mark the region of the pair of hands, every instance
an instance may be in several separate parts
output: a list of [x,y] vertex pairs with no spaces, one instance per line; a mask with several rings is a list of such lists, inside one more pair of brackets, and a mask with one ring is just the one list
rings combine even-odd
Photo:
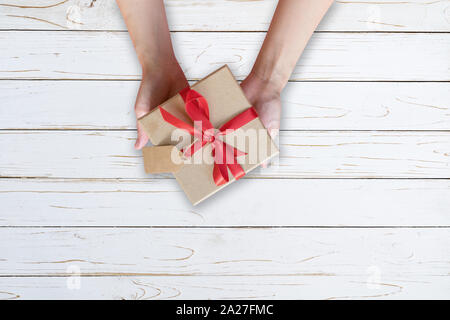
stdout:
[[[152,110],[151,109],[159,105],[173,96],[183,89],[188,86],[188,82],[181,68],[177,62],[173,62],[164,66],[158,70],[152,70],[152,72],[143,72],[143,77],[137,97],[135,107],[136,118],[140,118]],[[252,72],[241,84],[241,86],[249,102],[255,107],[262,122],[273,138],[278,134],[280,124],[281,104],[280,93],[277,86],[269,80],[262,79]],[[148,143],[148,137],[139,123],[137,124],[138,136],[135,145],[135,149],[141,149]]]

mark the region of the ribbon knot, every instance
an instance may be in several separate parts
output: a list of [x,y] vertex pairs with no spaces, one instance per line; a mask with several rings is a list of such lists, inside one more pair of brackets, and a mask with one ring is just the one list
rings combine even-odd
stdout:
[[203,132],[203,137],[202,135],[203,140],[207,142],[212,143],[217,139],[220,134],[220,132],[216,129],[209,129],[204,131]]
[[207,101],[202,95],[188,87],[182,90],[180,94],[185,103],[185,109],[194,124],[194,127],[177,118],[161,107],[159,109],[164,120],[176,127],[187,131],[197,139],[187,150],[183,150],[185,156],[190,157],[207,144],[211,144],[212,154],[214,161],[213,177],[216,185],[219,186],[229,182],[228,169],[237,180],[244,176],[245,172],[242,167],[237,161],[237,157],[247,154],[226,143],[219,137],[230,133],[258,117],[254,107],[249,108],[226,123],[218,129],[214,128],[210,121],[209,108]]

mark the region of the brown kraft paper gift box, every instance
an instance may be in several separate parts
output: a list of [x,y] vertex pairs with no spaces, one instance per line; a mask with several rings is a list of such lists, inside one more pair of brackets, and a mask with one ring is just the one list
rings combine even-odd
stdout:
[[[163,108],[177,118],[192,126],[193,122],[185,111],[185,103],[181,95],[177,94],[138,120],[144,129],[153,145],[166,147],[147,147],[143,150],[146,173],[159,173],[171,171],[194,206],[236,180],[228,169],[229,182],[219,186],[215,184],[213,177],[214,163],[211,144],[207,144],[181,165],[172,163],[171,149],[170,145],[176,145],[180,149],[187,145],[180,145],[178,140],[172,141],[172,133],[178,128],[167,122],[163,118],[159,108]],[[214,128],[219,128],[224,124],[246,110],[251,107],[240,86],[234,78],[228,67],[224,66],[193,85],[191,88],[202,95],[206,100],[209,107],[210,121]],[[255,118],[230,134],[222,136],[223,141],[230,145],[247,154],[237,158],[246,174],[277,154],[278,150],[259,118]],[[203,161],[197,157],[203,157]]]

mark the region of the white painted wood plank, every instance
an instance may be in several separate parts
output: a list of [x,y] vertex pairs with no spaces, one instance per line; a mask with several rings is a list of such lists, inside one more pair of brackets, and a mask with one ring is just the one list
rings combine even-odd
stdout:
[[105,275],[192,276],[303,276],[310,279],[319,276],[354,276],[365,282],[368,268],[376,268],[384,277],[415,281],[419,278],[433,276],[438,283],[448,277],[450,234],[449,228],[414,229],[390,228],[374,229],[370,228],[342,229],[311,228],[301,229],[276,228],[272,229],[226,229],[208,228],[200,229],[180,228],[176,229],[116,228],[1,228],[0,233],[2,258],[0,262],[0,275],[65,275],[76,267],[79,274],[95,276]]
[[0,226],[450,226],[450,180],[391,180],[387,179],[345,180],[247,179],[226,189],[211,200],[192,207],[174,180],[164,179],[132,180],[116,180],[0,179],[0,201],[1,205]]
[[[447,55],[450,50],[450,34],[400,34],[320,33],[315,35],[299,61],[290,80],[350,80],[360,81],[381,80],[398,81],[402,80],[415,81],[449,81],[450,60]],[[127,33],[119,32],[24,32],[6,31],[0,33],[0,79],[140,79],[140,69],[135,53]],[[181,64],[189,79],[202,78],[224,64],[228,64],[237,78],[242,79],[248,74],[259,50],[265,33],[197,33],[185,32],[173,34],[174,45]]]
[[323,299],[331,300],[342,299],[449,299],[449,277],[438,277],[422,275],[417,275],[412,281],[399,277],[387,277],[383,273],[378,279],[373,276],[375,269],[368,268],[366,277],[358,276],[264,276],[240,277],[236,276],[216,277],[209,276],[195,277],[134,276],[124,277],[40,277],[0,278],[0,300],[26,299],[90,299],[143,300],[181,299]]
[[[406,2],[401,2],[393,0],[380,1],[372,0],[364,1],[351,0],[347,1],[336,1],[317,30],[324,31],[450,31],[448,0],[438,1],[413,0]],[[126,30],[126,29],[114,0],[71,0],[67,1],[49,0],[11,0],[5,1],[9,6],[0,6],[0,29],[32,29],[63,30],[67,29],[84,30]],[[171,30],[182,31],[266,31],[271,20],[277,1],[273,0],[247,1],[233,1],[219,0],[209,1],[187,0],[182,1],[172,0],[166,0],[166,9]]]
[[[281,132],[280,145],[280,158],[269,168],[265,170],[259,168],[249,174],[248,177],[323,178],[450,178],[450,132],[338,132],[332,131],[302,132]],[[97,178],[146,178],[144,171],[141,152],[133,149],[136,133],[132,131],[119,132],[99,131],[0,131],[0,176],[7,177]]]
[[[282,129],[287,130],[450,130],[450,83],[356,83],[326,82],[322,83],[290,82],[282,95],[283,104]],[[139,83],[134,81],[12,81],[4,80],[0,87],[0,129],[135,129],[133,106]]]

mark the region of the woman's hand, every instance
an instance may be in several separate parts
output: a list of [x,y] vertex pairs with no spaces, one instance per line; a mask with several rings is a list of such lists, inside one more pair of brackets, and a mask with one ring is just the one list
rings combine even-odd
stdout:
[[[135,104],[136,117],[139,118],[150,112],[151,109],[162,103],[186,87],[188,83],[176,59],[172,46],[170,34],[163,0],[116,0],[127,25],[129,33],[135,47],[137,56],[142,67],[142,80]],[[137,127],[138,131],[138,137],[134,147],[139,150],[147,144],[148,138],[143,129],[138,123]]]
[[250,74],[241,85],[247,97],[257,110],[261,120],[273,138],[278,132],[280,124],[281,105],[280,94],[287,82],[300,56],[321,19],[333,2],[333,0],[284,0],[279,2],[262,47],[260,51]]
[[248,100],[257,111],[259,117],[273,139],[278,135],[280,127],[281,105],[281,100],[280,95],[282,88],[282,86],[273,80],[260,77],[254,73],[250,73],[248,77],[240,84]]
[[[160,64],[156,67],[152,67],[148,69],[143,68],[143,74],[141,83],[135,105],[135,111],[137,119],[142,117],[151,111],[151,110],[175,95],[189,85],[184,74],[177,61],[167,62]],[[142,127],[138,121],[137,126],[138,134],[135,146],[136,149],[141,149],[148,143],[148,138]]]

